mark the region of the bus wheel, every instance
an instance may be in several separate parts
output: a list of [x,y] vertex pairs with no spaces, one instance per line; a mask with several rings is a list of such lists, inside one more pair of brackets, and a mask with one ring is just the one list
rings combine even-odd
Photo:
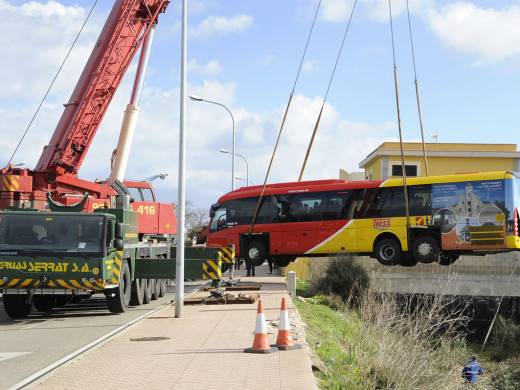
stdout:
[[4,294],[3,299],[4,309],[8,316],[14,319],[25,318],[31,312],[32,302],[30,305],[26,303],[27,295],[21,294]]
[[402,259],[402,253],[401,248],[399,242],[394,239],[388,238],[384,238],[377,243],[374,250],[376,259],[382,264],[387,266],[391,265],[395,265],[400,263]]
[[295,257],[291,256],[280,256],[280,257],[273,259],[274,264],[275,264],[279,267],[287,267],[290,263],[296,259]]
[[246,259],[250,264],[254,266],[258,266],[262,265],[266,258],[267,253],[264,243],[257,241],[251,242],[248,247],[245,254],[246,255]]
[[452,264],[458,259],[459,259],[460,255],[456,254],[447,254],[441,253],[438,261],[439,265],[446,266],[448,266]]
[[418,261],[422,263],[428,264],[439,260],[439,246],[436,239],[431,236],[427,235],[420,235],[414,242],[412,247],[412,251],[414,258]]
[[403,267],[412,267],[416,266],[418,262],[409,251],[404,254],[403,259],[399,265]]

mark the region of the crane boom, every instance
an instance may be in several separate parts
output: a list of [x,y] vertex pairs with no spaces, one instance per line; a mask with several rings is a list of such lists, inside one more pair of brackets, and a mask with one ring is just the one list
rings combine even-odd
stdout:
[[[97,208],[104,207],[117,193],[109,183],[101,181],[92,182],[78,178],[77,174],[111,101],[134,57],[148,37],[150,31],[157,22],[158,15],[164,12],[169,3],[169,0],[115,0],[114,5],[83,71],[68,102],[48,145],[46,145],[34,170],[14,167],[10,165],[0,170],[0,211],[9,207],[48,210],[47,191],[58,202],[67,206],[74,204],[86,193],[84,211],[91,212]],[[176,218],[173,205],[156,202],[150,182],[125,181],[124,184],[134,200],[131,207],[138,212],[139,234],[176,234]]]
[[36,166],[35,171],[62,174],[77,174],[82,162],[111,101],[122,80],[124,75],[152,25],[156,21],[158,14],[164,11],[169,2],[162,0],[117,0],[108,18],[77,84],[48,145],[45,146],[42,154]]

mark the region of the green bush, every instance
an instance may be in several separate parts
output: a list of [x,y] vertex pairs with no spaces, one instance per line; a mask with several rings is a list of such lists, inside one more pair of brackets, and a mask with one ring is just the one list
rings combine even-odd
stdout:
[[491,350],[492,357],[496,360],[502,360],[514,354],[517,354],[520,349],[520,325],[516,324],[511,320],[499,315],[494,324],[491,335],[489,346]]
[[493,388],[501,390],[518,390],[520,387],[520,358],[516,357],[500,363],[497,366],[494,371],[491,382],[493,386]]
[[352,255],[348,254],[346,255],[341,255],[331,258],[323,276],[317,278],[312,281],[307,292],[311,295],[321,295],[339,296],[345,302],[354,306],[358,305],[363,295],[369,288],[369,277],[366,269],[356,262]]

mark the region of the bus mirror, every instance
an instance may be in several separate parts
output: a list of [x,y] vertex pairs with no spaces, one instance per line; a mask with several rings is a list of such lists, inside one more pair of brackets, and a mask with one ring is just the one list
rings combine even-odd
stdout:
[[123,224],[120,222],[116,222],[115,227],[115,236],[116,240],[123,240]]
[[216,204],[211,205],[210,211],[209,215],[211,219],[212,218],[216,210],[220,207],[220,203],[216,203]]

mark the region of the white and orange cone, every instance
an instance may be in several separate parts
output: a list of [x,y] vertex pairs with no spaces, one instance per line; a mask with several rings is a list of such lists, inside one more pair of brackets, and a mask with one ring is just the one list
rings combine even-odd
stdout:
[[294,343],[292,337],[290,328],[289,317],[286,304],[286,299],[282,297],[282,301],[280,315],[279,328],[277,340],[273,346],[281,350],[296,349],[302,348],[302,345]]
[[265,322],[265,318],[263,310],[263,305],[262,300],[259,300],[257,314],[254,340],[252,348],[244,349],[244,352],[251,353],[269,353],[273,352],[278,351],[278,348],[272,347],[269,343],[267,335],[267,331]]

